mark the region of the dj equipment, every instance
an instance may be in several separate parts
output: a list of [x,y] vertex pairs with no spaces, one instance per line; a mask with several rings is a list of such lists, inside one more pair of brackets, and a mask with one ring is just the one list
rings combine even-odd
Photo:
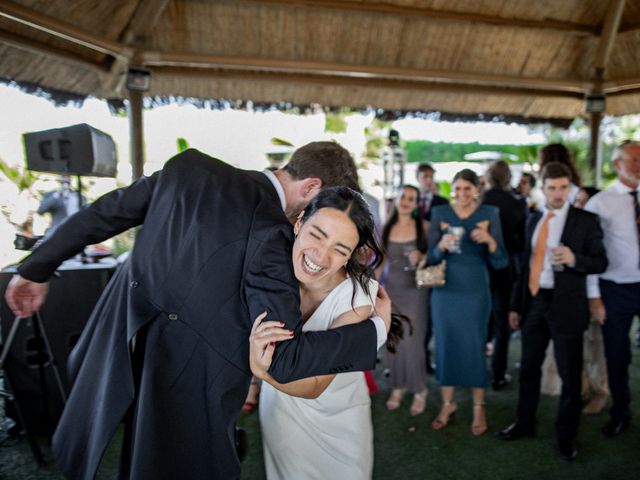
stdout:
[[80,124],[72,126],[23,134],[26,155],[27,169],[36,171],[82,176],[115,177],[117,172],[117,158],[115,144],[110,136],[86,124]]

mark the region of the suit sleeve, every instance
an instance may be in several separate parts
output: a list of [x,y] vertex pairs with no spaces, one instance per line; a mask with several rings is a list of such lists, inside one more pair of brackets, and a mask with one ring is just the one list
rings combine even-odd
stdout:
[[375,368],[377,349],[377,334],[374,322],[364,321],[359,323],[321,332],[303,332],[300,317],[299,287],[294,275],[291,260],[291,233],[276,228],[267,239],[263,241],[249,263],[245,280],[245,297],[252,320],[266,310],[268,314],[267,319],[285,322],[285,327],[294,331],[293,340],[278,343],[269,372],[280,384],[311,376],[348,371],[366,370]]
[[596,215],[585,217],[585,235],[584,250],[580,252],[574,252],[576,259],[573,269],[578,272],[586,274],[599,274],[606,270],[608,263],[606,252],[603,242],[603,232]]
[[67,259],[81,252],[85,246],[101,242],[132,227],[138,226],[143,223],[159,173],[158,172],[150,177],[144,177],[127,187],[115,190],[103,196],[88,207],[74,214],[58,227],[52,235],[45,241],[29,256],[22,263],[18,268],[18,273],[26,279],[37,282],[45,282],[59,265]]

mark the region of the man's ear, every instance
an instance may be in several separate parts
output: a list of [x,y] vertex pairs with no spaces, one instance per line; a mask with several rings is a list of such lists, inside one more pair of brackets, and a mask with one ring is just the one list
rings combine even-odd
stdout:
[[302,219],[304,214],[304,210],[299,213],[296,221],[294,225],[294,234],[297,236],[300,230],[303,223],[303,221]]
[[322,187],[322,180],[316,177],[306,178],[303,182],[302,191],[303,198],[307,199],[311,199],[315,197]]

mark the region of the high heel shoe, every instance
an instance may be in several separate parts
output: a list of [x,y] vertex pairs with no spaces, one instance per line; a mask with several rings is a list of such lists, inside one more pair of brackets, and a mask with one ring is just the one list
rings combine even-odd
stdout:
[[[486,420],[485,401],[480,403],[474,403],[473,407],[474,413],[473,417],[474,417],[471,427],[471,433],[475,436],[480,436],[487,432],[488,429]],[[477,421],[476,416],[480,410],[483,414],[483,418],[482,421]]]
[[396,410],[400,405],[400,404],[406,390],[402,388],[393,389],[389,398],[386,403],[386,408],[390,411]]
[[419,393],[415,393],[413,399],[410,409],[410,415],[415,416],[419,415],[423,413],[426,407],[426,403],[428,394],[428,390],[425,390]]
[[[457,407],[456,403],[452,401],[444,401],[439,414],[432,422],[432,428],[435,430],[442,430],[447,426],[454,420]],[[446,408],[448,411],[445,416],[444,412]]]
[[256,377],[252,377],[248,394],[243,406],[242,411],[247,414],[251,414],[258,406],[260,390],[260,385],[257,380]]

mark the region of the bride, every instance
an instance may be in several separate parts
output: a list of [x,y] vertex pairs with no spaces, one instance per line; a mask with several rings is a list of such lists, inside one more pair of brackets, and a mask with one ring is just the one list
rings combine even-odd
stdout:
[[[261,323],[262,315],[256,319],[251,336],[251,363],[253,374],[264,380],[259,409],[266,472],[269,479],[333,478],[371,479],[373,463],[373,433],[368,389],[362,372],[352,372],[313,377],[279,385],[267,372],[276,342],[289,339],[290,332],[280,327],[281,323],[272,321]],[[361,195],[348,188],[336,187],[322,190],[301,215],[294,227],[296,238],[292,250],[294,271],[300,285],[301,312],[305,331],[325,330],[367,319],[373,313],[378,285],[372,278],[373,270],[381,261],[382,255],[374,236],[374,224],[365,200]]]

